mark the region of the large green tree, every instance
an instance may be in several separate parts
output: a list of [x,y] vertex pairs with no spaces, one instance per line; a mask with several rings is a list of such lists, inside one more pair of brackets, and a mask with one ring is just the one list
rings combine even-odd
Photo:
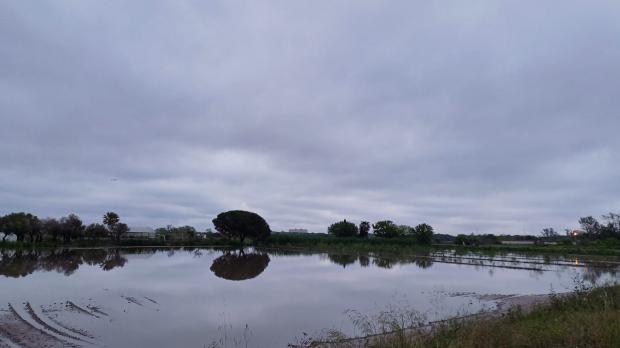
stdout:
[[256,241],[261,241],[266,239],[271,233],[270,227],[264,219],[259,215],[253,212],[238,210],[224,212],[219,214],[216,218],[212,220],[216,230],[226,237],[232,239],[238,239],[242,243],[246,238],[250,238]]
[[389,220],[383,220],[376,222],[373,226],[373,233],[378,237],[388,238],[392,238],[397,237],[401,235],[402,231],[396,224]]
[[429,225],[425,223],[423,223],[416,226],[413,233],[417,243],[422,244],[431,244],[434,231],[432,226]]
[[354,223],[346,221],[346,218],[345,220],[337,222],[333,224],[328,227],[328,233],[338,237],[352,237],[357,236],[358,232],[358,228]]

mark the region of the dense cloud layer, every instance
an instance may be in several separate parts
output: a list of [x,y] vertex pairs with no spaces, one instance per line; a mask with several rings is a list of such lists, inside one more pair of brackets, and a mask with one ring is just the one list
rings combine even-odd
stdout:
[[240,208],[259,212],[277,229],[300,227],[322,232],[334,219],[369,220],[388,218],[407,225],[426,221],[444,233],[535,233],[546,225],[561,228],[575,225],[578,216],[620,210],[620,135],[620,4],[616,1],[409,1],[246,1],[37,1],[7,1],[0,3],[0,213],[25,210],[47,217],[76,212],[89,221],[99,220],[104,211],[116,210],[130,225],[194,224],[202,230],[219,211]]

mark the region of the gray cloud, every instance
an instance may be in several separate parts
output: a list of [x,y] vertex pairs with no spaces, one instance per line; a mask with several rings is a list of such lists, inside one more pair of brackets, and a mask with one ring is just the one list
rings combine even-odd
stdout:
[[219,211],[238,208],[253,209],[264,215],[274,228],[304,227],[323,232],[334,219],[392,219],[401,223],[429,222],[442,232],[536,233],[540,228],[574,226],[577,216],[620,210],[619,157],[620,100],[620,5],[610,0],[585,5],[582,1],[521,2],[473,1],[436,4],[422,1],[273,1],[258,3],[250,1],[102,2],[87,1],[7,2],[0,4],[0,141],[0,213],[26,209],[42,216],[78,213],[91,222],[108,210],[115,210],[131,224],[156,225],[189,223],[204,229]]

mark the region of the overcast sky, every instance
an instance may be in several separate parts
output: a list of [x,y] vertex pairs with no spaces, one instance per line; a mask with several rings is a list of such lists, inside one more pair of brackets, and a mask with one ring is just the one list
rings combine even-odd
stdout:
[[274,229],[304,228],[323,233],[331,222],[345,218],[352,221],[390,219],[400,224],[430,223],[442,233],[538,233],[542,227],[576,227],[577,217],[620,211],[620,2],[571,0],[545,1],[369,1],[365,0],[195,1],[0,1],[0,214],[25,210],[43,217],[77,213],[87,222],[98,220],[111,209],[130,225],[192,224],[202,231],[219,212],[237,208],[259,212]]

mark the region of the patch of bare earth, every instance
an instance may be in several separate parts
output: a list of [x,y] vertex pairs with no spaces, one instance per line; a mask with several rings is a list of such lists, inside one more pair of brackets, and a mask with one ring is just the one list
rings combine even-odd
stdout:
[[80,347],[71,342],[62,339],[48,332],[43,329],[39,328],[26,318],[20,316],[10,303],[7,310],[0,312],[0,335],[3,339],[13,343],[15,345],[25,348],[43,348]]

